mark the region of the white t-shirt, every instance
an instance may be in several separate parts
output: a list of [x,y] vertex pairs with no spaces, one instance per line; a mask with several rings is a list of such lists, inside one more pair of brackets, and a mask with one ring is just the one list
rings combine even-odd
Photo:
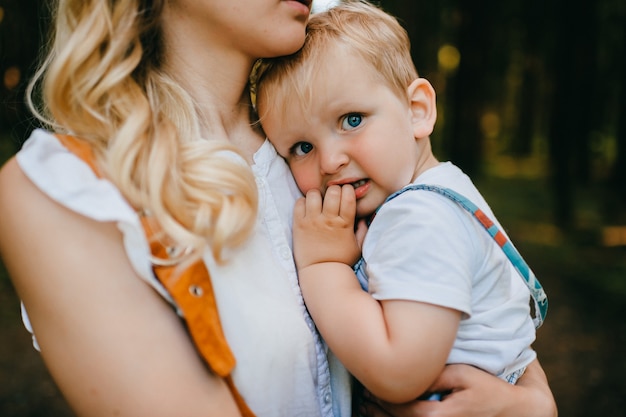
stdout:
[[[203,257],[210,272],[224,332],[237,361],[233,376],[236,386],[252,410],[260,417],[350,416],[350,396],[347,372],[329,354],[306,311],[297,281],[291,246],[291,230],[293,203],[300,195],[286,165],[267,140],[254,156],[253,170],[259,191],[259,209],[258,220],[252,237],[244,246],[232,253],[231,261],[225,265],[216,265],[208,249]],[[101,221],[115,221],[123,233],[126,252],[137,274],[167,299],[171,301],[152,272],[149,256],[150,251],[138,216],[109,181],[96,178],[88,166],[62,146],[54,136],[44,130],[36,130],[17,155],[18,164],[36,186],[59,203],[85,216]],[[26,311],[23,315],[26,326],[32,332]]]
[[[463,315],[455,343],[446,363],[462,363],[474,365],[495,375],[503,377],[529,364],[537,356],[530,346],[535,339],[535,328],[530,315],[529,298],[530,294],[524,282],[501,249],[472,215],[450,199],[433,191],[413,190],[405,192],[382,206],[371,224],[363,244],[364,271],[369,281],[369,292],[378,300],[403,299],[438,305],[461,311]],[[442,163],[419,176],[414,183],[436,185],[452,189],[468,198],[495,222],[495,216],[472,182],[460,169],[449,163]]]

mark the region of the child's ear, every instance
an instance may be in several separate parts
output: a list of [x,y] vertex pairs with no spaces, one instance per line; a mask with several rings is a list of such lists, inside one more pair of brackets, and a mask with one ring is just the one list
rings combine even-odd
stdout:
[[417,139],[429,136],[434,129],[437,115],[436,102],[436,94],[431,84],[425,78],[418,78],[410,84],[407,91],[415,139]]

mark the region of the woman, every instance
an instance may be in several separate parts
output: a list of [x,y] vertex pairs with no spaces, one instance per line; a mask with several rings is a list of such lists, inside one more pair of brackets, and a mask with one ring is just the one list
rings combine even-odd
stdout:
[[[298,194],[288,170],[260,131],[253,129],[247,76],[258,58],[290,54],[302,46],[310,1],[248,0],[215,1],[171,0],[60,0],[56,8],[56,36],[50,54],[38,73],[44,105],[40,115],[54,133],[72,135],[92,151],[96,174],[48,131],[35,131],[23,150],[0,171],[0,252],[24,306],[45,363],[72,408],[80,416],[236,416],[241,414],[227,381],[206,369],[180,319],[171,307],[171,299],[153,273],[149,245],[141,221],[147,218],[157,233],[155,240],[172,249],[170,263],[186,265],[200,259],[209,269],[225,336],[238,362],[231,377],[239,393],[256,416],[348,416],[350,405],[347,373],[327,354],[306,313],[297,284],[290,248],[291,207]],[[444,374],[442,384],[462,390],[441,405],[441,415],[552,415],[553,403],[540,367],[535,364],[516,390],[501,386],[498,381],[463,367]],[[408,415],[430,404],[417,403],[392,410],[391,415]],[[369,402],[371,416],[383,412]],[[467,399],[482,398],[485,404],[469,404]],[[532,410],[517,414],[533,400]]]

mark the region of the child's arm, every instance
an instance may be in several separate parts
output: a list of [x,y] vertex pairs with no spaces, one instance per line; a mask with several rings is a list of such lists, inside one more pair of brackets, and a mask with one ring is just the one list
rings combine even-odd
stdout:
[[411,301],[393,300],[379,302],[361,289],[350,266],[358,259],[359,250],[354,233],[354,219],[356,208],[354,192],[351,186],[329,187],[323,202],[319,192],[308,192],[306,200],[298,201],[294,214],[294,248],[300,283],[307,307],[328,345],[347,368],[373,394],[386,401],[399,403],[413,400],[426,391],[442,371],[454,341],[461,315],[458,311],[429,304]]

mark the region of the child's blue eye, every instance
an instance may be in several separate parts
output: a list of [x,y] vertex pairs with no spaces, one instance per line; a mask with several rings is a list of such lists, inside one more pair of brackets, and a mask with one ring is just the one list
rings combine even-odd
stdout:
[[342,121],[342,129],[346,130],[350,130],[355,128],[357,127],[362,123],[363,117],[361,114],[356,113],[352,113],[345,116]]
[[312,151],[313,147],[313,145],[307,142],[297,142],[292,148],[292,153],[296,155],[297,156],[302,156],[307,154]]

